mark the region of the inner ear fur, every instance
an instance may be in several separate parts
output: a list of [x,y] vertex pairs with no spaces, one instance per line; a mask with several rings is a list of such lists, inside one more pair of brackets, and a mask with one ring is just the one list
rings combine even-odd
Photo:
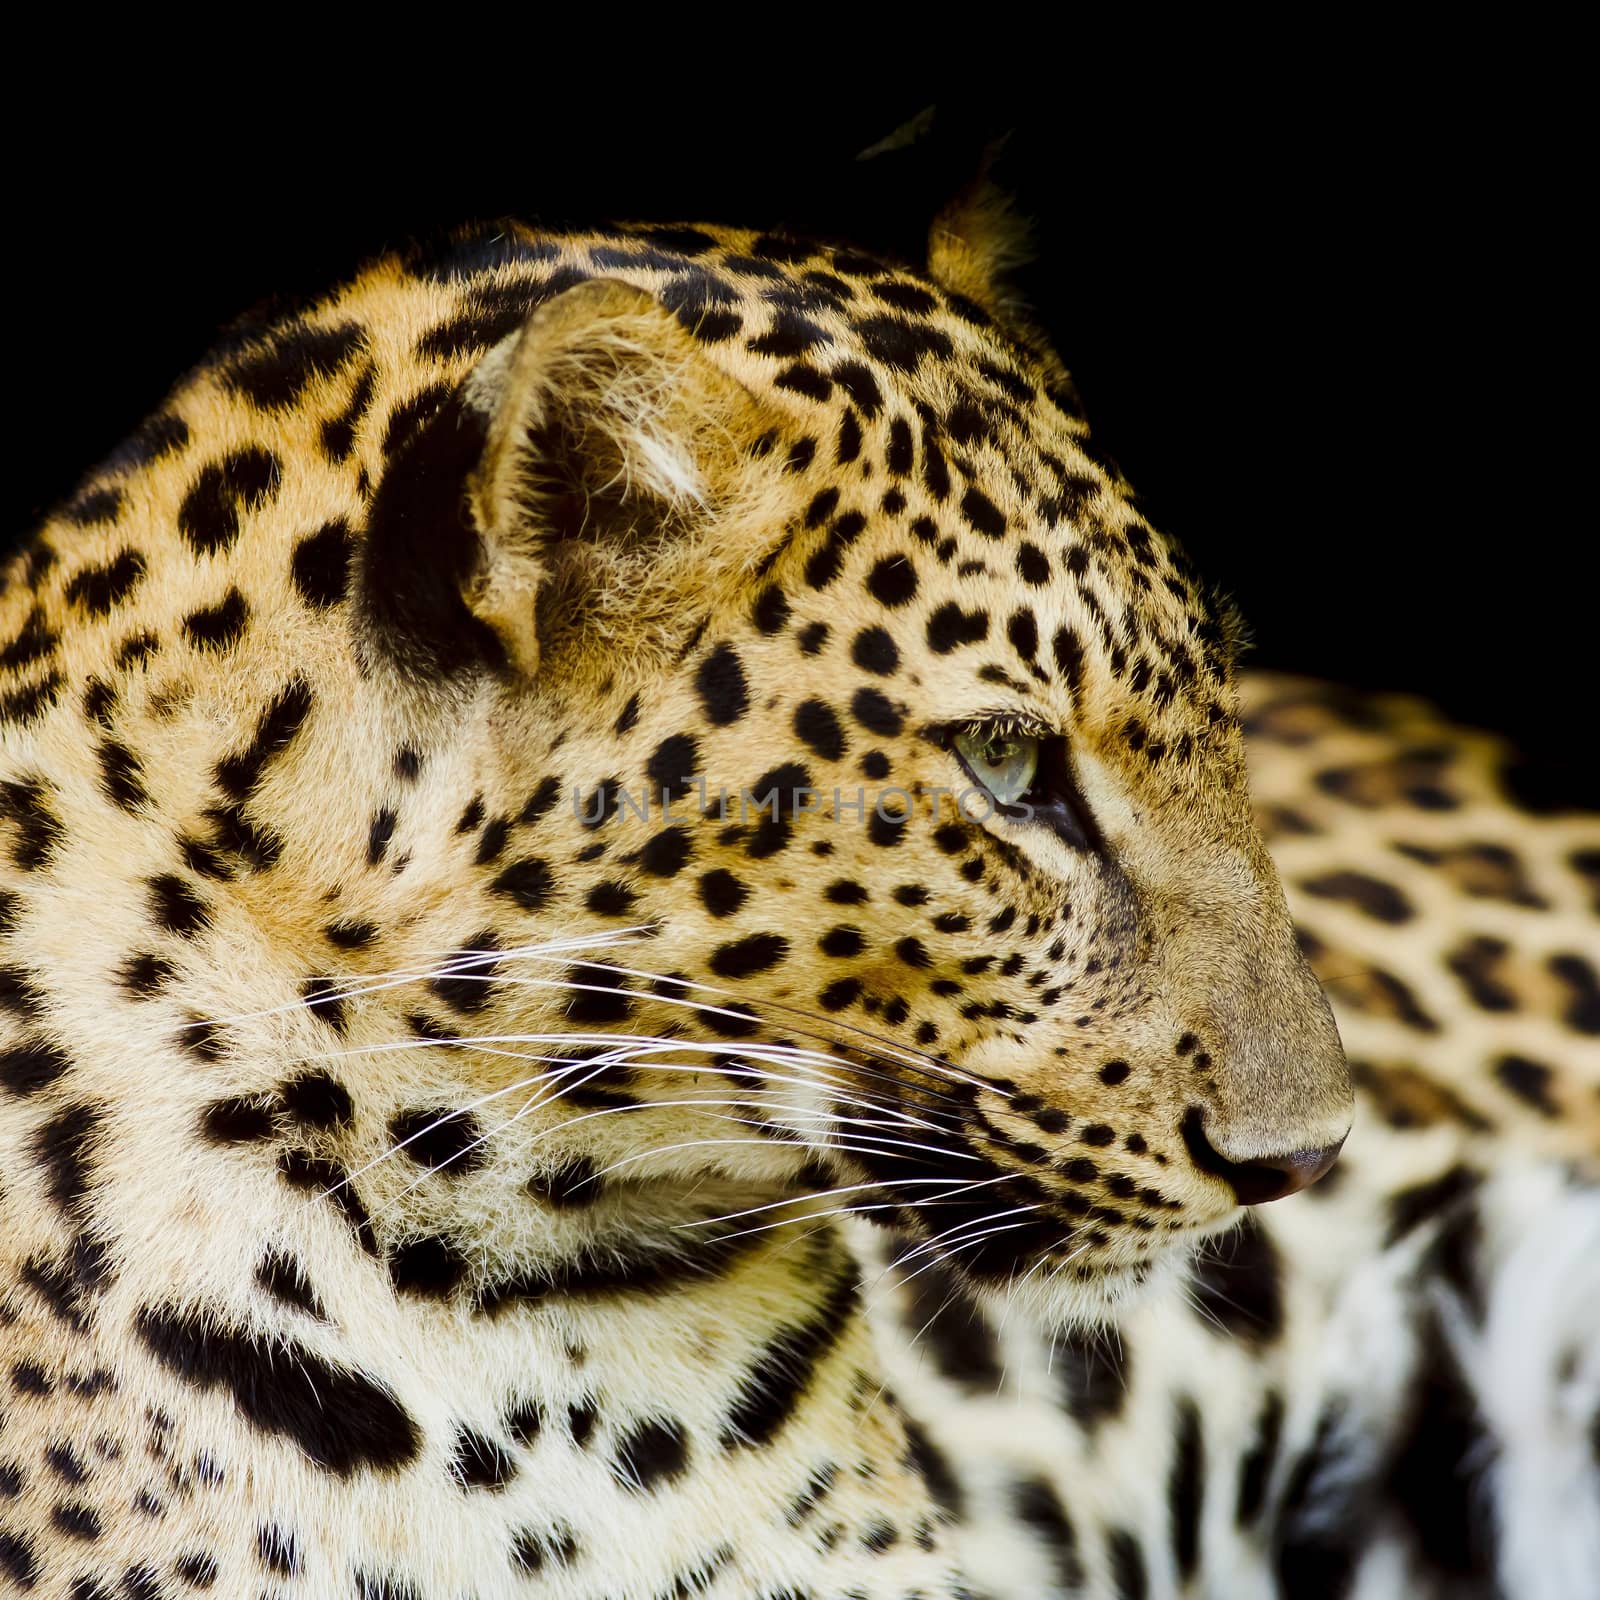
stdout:
[[386,474],[369,521],[368,610],[401,667],[456,667],[465,650],[478,664],[526,678],[560,659],[564,667],[616,663],[617,648],[663,657],[674,652],[719,593],[737,587],[784,525],[780,477],[752,446],[770,423],[748,391],[706,359],[689,334],[647,293],[614,280],[596,280],[570,288],[535,310],[521,329],[485,355],[448,404]]

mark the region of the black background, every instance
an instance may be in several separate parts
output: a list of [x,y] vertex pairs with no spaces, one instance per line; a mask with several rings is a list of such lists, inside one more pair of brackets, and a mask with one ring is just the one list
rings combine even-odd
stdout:
[[[1422,691],[1463,720],[1512,732],[1535,759],[1520,782],[1536,800],[1593,791],[1594,515],[1567,485],[1571,399],[1561,382],[1580,336],[1567,288],[1566,195],[1550,175],[1555,134],[1525,102],[1435,87],[1451,75],[1410,57],[1389,69],[1335,60],[1321,77],[1208,61],[1140,97],[1063,84],[1022,94],[917,80],[831,104],[768,87],[681,102],[579,86],[552,96],[547,66],[536,93],[446,94],[372,68],[346,85],[296,83],[286,67],[158,82],[142,71],[50,107],[72,138],[41,133],[37,105],[11,104],[13,447],[0,480],[6,531],[16,538],[147,412],[233,315],[271,296],[311,293],[368,254],[460,219],[511,214],[556,220],[699,219],[793,226],[915,256],[937,204],[969,178],[985,145],[1008,132],[995,172],[1035,221],[1038,259],[1023,275],[1033,304],[1078,381],[1098,436],[1142,494],[1147,508],[1240,603],[1256,637],[1255,661],[1372,687]],[[854,156],[934,101],[933,132],[910,150],[859,163]]]

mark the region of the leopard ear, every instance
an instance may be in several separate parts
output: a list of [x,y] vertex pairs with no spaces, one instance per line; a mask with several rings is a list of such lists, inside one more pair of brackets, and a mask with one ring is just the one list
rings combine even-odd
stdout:
[[1018,213],[1012,200],[988,175],[988,167],[1001,148],[996,144],[986,152],[982,174],[938,213],[930,229],[927,270],[931,278],[982,308],[1032,353],[1046,375],[1047,388],[1058,406],[1071,417],[1083,417],[1082,403],[1070,374],[1013,276],[1034,259],[1032,229],[1027,219]]
[[1027,305],[1011,276],[1034,258],[1030,223],[1017,212],[1010,198],[984,173],[939,212],[929,231],[927,270],[930,276],[947,288],[965,296],[1003,323],[1014,324],[1028,319]]
[[682,326],[647,293],[620,282],[596,279],[568,289],[537,308],[519,331],[491,350],[392,464],[374,499],[365,550],[362,595],[366,619],[386,656],[410,676],[447,677],[478,667],[528,679],[551,654],[623,643],[668,650],[693,624],[692,596],[736,576],[774,484],[755,444],[765,423],[749,393],[708,361]]

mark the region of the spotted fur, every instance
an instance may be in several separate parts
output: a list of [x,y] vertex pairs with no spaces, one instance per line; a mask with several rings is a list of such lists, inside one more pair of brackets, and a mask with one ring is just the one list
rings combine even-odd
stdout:
[[[925,272],[777,235],[687,226],[556,234],[509,224],[380,261],[309,308],[237,331],[32,539],[0,596],[0,913],[5,941],[0,1059],[0,1357],[11,1388],[0,1446],[0,1568],[38,1593],[300,1592],[332,1596],[962,1596],[978,1584],[922,1427],[891,1398],[845,1211],[883,1224],[962,1292],[1079,1328],[1186,1285],[1192,1251],[1323,1165],[1350,1125],[1347,1065],[1249,808],[1230,619],[1093,448],[1056,358],[1003,323],[983,210],[940,219]],[[974,808],[950,731],[989,720],[1036,731],[1050,756],[1033,816]],[[1406,891],[1335,850],[1289,882],[1330,910],[1314,958],[1408,919]],[[1563,1123],[1569,1077],[1507,1068],[1466,1109]],[[1516,878],[1420,829],[1404,868],[1470,886]],[[1036,1473],[1014,1499],[1071,1577],[1052,1479]],[[1594,967],[1565,947],[1544,967],[1583,1027]],[[1382,771],[1326,803],[1391,805]],[[1485,994],[1501,957],[1477,945],[1462,958]],[[1197,1399],[1174,1435],[1190,1458],[1207,1425]]]

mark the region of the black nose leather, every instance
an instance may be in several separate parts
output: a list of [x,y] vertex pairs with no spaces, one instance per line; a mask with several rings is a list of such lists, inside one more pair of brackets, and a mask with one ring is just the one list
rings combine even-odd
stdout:
[[1229,1183],[1241,1205],[1266,1203],[1299,1192],[1319,1180],[1333,1166],[1345,1140],[1326,1147],[1296,1151],[1282,1156],[1264,1157],[1242,1163],[1230,1161],[1216,1150],[1205,1133],[1203,1111],[1191,1106],[1184,1118],[1181,1131],[1190,1157],[1199,1168]]

